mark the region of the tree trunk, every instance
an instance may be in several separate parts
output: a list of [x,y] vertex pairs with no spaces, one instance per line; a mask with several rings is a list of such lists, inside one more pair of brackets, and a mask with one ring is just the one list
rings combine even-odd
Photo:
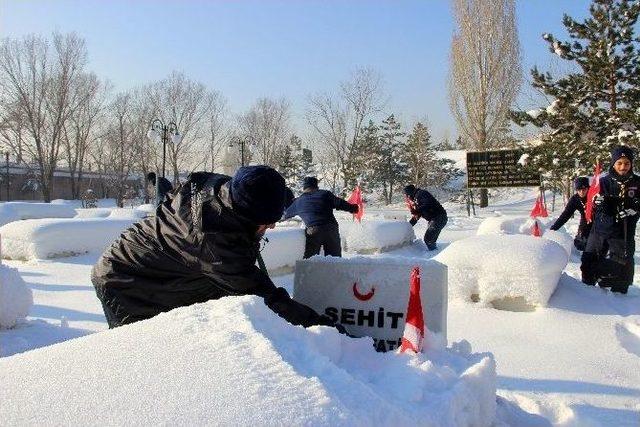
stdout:
[[488,205],[488,190],[484,188],[482,189],[480,189],[480,202],[479,207],[487,207]]

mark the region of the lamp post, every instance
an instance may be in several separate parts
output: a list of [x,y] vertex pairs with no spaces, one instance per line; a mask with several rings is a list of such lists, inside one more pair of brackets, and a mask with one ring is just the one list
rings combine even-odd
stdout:
[[[182,137],[178,130],[177,125],[172,121],[165,125],[161,120],[156,118],[151,123],[147,136],[150,140],[156,143],[162,143],[163,147],[162,168],[162,173],[161,177],[165,179],[166,159],[166,145],[170,135],[171,141],[174,145],[181,143]],[[156,173],[155,191],[156,195],[156,203],[157,205],[161,203],[161,199],[159,193],[159,178]]]
[[9,201],[11,200],[10,195],[10,180],[9,159],[9,151],[7,151],[3,154],[5,154],[6,177],[6,189],[7,195],[6,200]]
[[247,136],[243,138],[241,137],[237,137],[238,142],[240,146],[241,162],[241,167],[245,166],[246,160],[245,155],[245,151],[248,147],[248,144],[251,144],[252,140],[251,136]]
[[156,143],[162,142],[163,146],[163,152],[162,175],[163,179],[165,177],[166,155],[166,144],[169,138],[169,134],[171,137],[171,142],[174,144],[180,144],[182,137],[179,132],[176,124],[172,121],[165,125],[160,119],[154,119],[151,123],[150,128],[147,134],[150,140]]

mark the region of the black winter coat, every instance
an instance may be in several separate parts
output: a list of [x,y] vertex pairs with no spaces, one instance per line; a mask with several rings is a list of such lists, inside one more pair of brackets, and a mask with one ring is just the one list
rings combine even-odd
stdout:
[[617,216],[619,212],[626,209],[633,209],[640,212],[640,176],[631,173],[624,177],[617,174],[611,169],[608,174],[600,178],[600,194],[605,198],[601,205],[596,207],[593,230],[607,238],[624,238],[625,231],[624,230],[626,221],[626,231],[627,239],[633,240],[638,219],[638,215],[636,215],[622,219]]
[[445,209],[441,205],[433,195],[426,190],[417,188],[411,199],[414,205],[415,212],[427,221],[432,221],[435,217],[446,213]]
[[586,198],[580,198],[579,194],[574,194],[568,201],[566,206],[561,214],[550,228],[552,230],[558,230],[573,216],[576,211],[578,211],[580,215],[580,222],[577,235],[580,236],[588,236],[592,225],[587,223],[585,214]]
[[297,198],[293,202],[286,210],[284,215],[284,219],[290,218],[297,215],[302,219],[306,227],[317,226],[331,224],[338,224],[332,211],[335,209],[355,213],[358,209],[357,205],[349,203],[343,199],[336,196],[331,191],[317,189],[317,190],[304,192]]
[[92,271],[92,280],[99,298],[116,316],[122,324],[150,318],[160,313],[179,307],[231,295],[253,294],[264,298],[266,305],[292,324],[306,326],[328,323],[310,308],[292,300],[284,289],[276,287],[267,275],[255,265],[259,248],[259,239],[256,234],[257,226],[233,210],[229,190],[230,177],[213,173],[197,172],[157,208],[156,216],[144,219],[127,230],[105,252]]

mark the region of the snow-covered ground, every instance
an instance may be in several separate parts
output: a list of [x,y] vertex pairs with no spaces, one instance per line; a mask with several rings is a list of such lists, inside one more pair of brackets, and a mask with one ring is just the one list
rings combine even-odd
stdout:
[[[99,253],[50,260],[2,261],[18,270],[34,295],[29,317],[15,328],[0,331],[1,425],[38,424],[130,424],[134,423],[197,424],[442,425],[484,424],[487,408],[481,399],[487,395],[493,360],[497,370],[496,426],[640,426],[640,272],[636,266],[636,284],[625,296],[582,285],[579,279],[579,256],[574,250],[547,305],[525,312],[505,311],[450,294],[448,312],[448,350],[432,345],[432,350],[414,361],[402,355],[374,353],[366,339],[353,341],[322,327],[306,331],[290,326],[271,314],[253,297],[232,298],[181,309],[138,324],[108,332],[102,311],[88,277]],[[388,253],[384,256],[435,257],[453,242],[476,235],[480,223],[495,214],[526,216],[534,203],[533,191],[501,192],[502,200],[470,219],[461,205],[446,206],[451,217],[440,238],[438,252],[426,252],[421,239],[427,225],[421,220],[414,228],[418,241]],[[369,209],[368,213],[389,218],[406,214],[397,209]],[[293,274],[274,277],[275,283],[293,290]],[[497,249],[488,246],[477,254],[479,260]],[[568,223],[568,233],[576,232],[577,218]]]

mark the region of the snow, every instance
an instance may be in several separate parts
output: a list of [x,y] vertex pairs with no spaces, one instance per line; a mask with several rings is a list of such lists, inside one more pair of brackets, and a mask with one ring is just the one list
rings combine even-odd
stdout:
[[18,321],[27,317],[33,304],[33,299],[31,290],[22,279],[18,270],[4,265],[0,265],[0,329],[14,327]]
[[70,204],[46,203],[10,202],[0,203],[0,226],[11,222],[25,219],[48,218],[70,218],[76,215],[75,209]]
[[128,227],[137,219],[133,213],[128,216],[112,218],[74,218],[36,219],[13,222],[0,227],[0,234],[2,238],[2,257],[6,259],[27,260],[53,258],[69,256],[90,252],[102,252]]
[[562,246],[551,240],[531,236],[515,235],[483,235],[470,237],[453,242],[434,259],[448,266],[450,297],[466,300],[476,299],[487,304],[499,305],[504,300],[518,302],[521,298],[526,306],[545,306],[555,289],[568,259],[567,252]]
[[545,109],[540,108],[538,109],[530,110],[526,112],[531,118],[535,119],[545,112]]
[[434,348],[419,356],[375,353],[371,338],[351,339],[328,327],[301,328],[290,325],[266,308],[258,297],[247,296],[227,298],[177,309],[146,321],[0,360],[0,383],[21,384],[3,397],[2,424],[17,425],[24,423],[55,425],[204,425],[361,425],[490,426],[495,418],[496,363],[490,354],[471,353],[469,343],[456,344],[449,349]]
[[265,236],[268,240],[261,253],[269,274],[287,274],[292,272],[296,261],[303,258],[305,246],[305,230],[299,227],[295,228],[286,228],[276,227],[278,228],[266,231]]
[[[34,303],[27,318],[11,329],[0,330],[1,425],[62,424],[210,424],[401,425],[410,424],[425,425],[448,410],[434,425],[464,425],[463,415],[479,426],[495,413],[494,426],[640,426],[640,288],[640,263],[636,263],[636,279],[627,296],[580,284],[580,255],[574,249],[547,304],[522,312],[498,310],[482,301],[476,303],[450,293],[447,324],[448,347],[433,349],[415,358],[389,353],[372,353],[368,339],[352,340],[321,327],[305,330],[287,325],[264,308],[256,297],[236,297],[180,309],[119,330],[108,331],[100,305],[90,282],[90,271],[99,253],[50,260],[6,261],[7,265],[16,268],[33,293]],[[489,239],[536,239],[519,233],[476,235],[480,225],[487,217],[526,217],[533,206],[537,190],[510,190],[492,195],[489,208],[477,209],[478,217],[467,217],[463,206],[447,202],[449,221],[439,238],[439,251],[427,252],[421,239],[384,255],[397,258],[437,256],[466,238]],[[571,237],[567,233],[546,231],[537,244],[554,246],[559,258],[564,251],[550,239]],[[293,274],[272,277],[275,283],[293,291]],[[488,259],[499,246],[481,246],[474,256]],[[398,209],[368,207],[381,217],[396,215]],[[490,402],[482,399],[489,394],[494,380],[498,396]],[[422,220],[415,227],[415,234],[421,236],[428,225]],[[571,219],[565,227],[572,232],[577,228],[578,218]],[[520,251],[520,246],[508,241],[510,251]],[[537,256],[551,256],[548,250],[539,250]],[[508,275],[506,268],[495,275]],[[78,233],[72,230],[65,239]]]
[[363,254],[386,252],[412,243],[415,238],[415,235],[411,226],[407,221],[387,220],[364,220],[360,223],[343,221],[340,222],[341,234],[343,242],[343,248],[348,251]]

